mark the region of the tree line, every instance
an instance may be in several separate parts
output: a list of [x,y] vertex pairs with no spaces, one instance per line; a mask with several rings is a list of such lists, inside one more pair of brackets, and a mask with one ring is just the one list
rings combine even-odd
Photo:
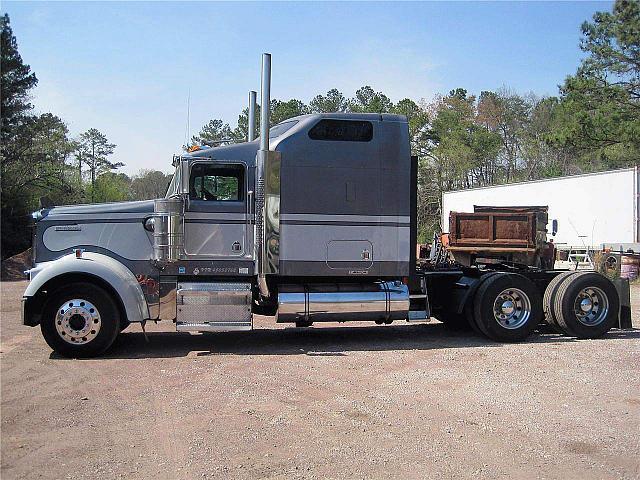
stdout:
[[[442,193],[446,191],[640,165],[640,2],[633,0],[616,0],[610,12],[598,12],[582,25],[580,46],[585,56],[576,72],[565,79],[557,96],[540,97],[532,93],[521,94],[505,86],[495,91],[470,92],[461,87],[429,99],[402,99],[395,103],[385,94],[365,85],[348,98],[335,87],[306,103],[298,99],[271,101],[270,124],[274,125],[292,117],[309,113],[352,112],[397,113],[408,118],[412,152],[419,159],[418,198],[419,239],[424,242],[439,228]],[[38,208],[38,198],[46,196],[55,204],[151,198],[163,195],[169,178],[158,171],[143,171],[131,178],[116,170],[123,165],[108,160],[116,146],[94,128],[72,140],[62,119],[50,113],[34,115],[27,96],[38,80],[20,57],[7,14],[2,18],[2,257],[18,252],[29,244],[28,213]],[[249,112],[247,108],[240,112],[235,128],[214,117],[183,148],[204,144],[215,145],[247,141]]]
[[30,93],[38,81],[36,75],[23,61],[18,51],[17,41],[11,29],[9,15],[1,16],[1,104],[2,118],[0,130],[1,143],[0,152],[1,253],[3,259],[27,248],[30,244],[30,213],[45,205],[147,199],[164,195],[169,179],[168,175],[155,170],[143,170],[131,177],[117,171],[123,164],[109,160],[116,147],[104,134],[92,127],[75,138],[71,137],[64,121],[53,113],[36,114],[29,100]]

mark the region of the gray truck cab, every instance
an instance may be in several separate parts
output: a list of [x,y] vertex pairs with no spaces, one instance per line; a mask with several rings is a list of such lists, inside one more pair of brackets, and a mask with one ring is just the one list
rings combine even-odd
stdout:
[[[174,320],[178,330],[222,331],[251,329],[253,312],[275,315],[277,321],[308,325],[315,321],[356,319],[382,322],[409,317],[409,292],[402,280],[410,275],[412,226],[410,196],[401,193],[411,189],[411,161],[406,118],[395,114],[309,114],[282,122],[269,130],[268,149],[261,157],[261,138],[238,144],[203,148],[174,158],[175,172],[165,197],[151,201],[56,207],[39,212],[34,235],[35,266],[30,272],[31,282],[24,296],[24,322],[29,325],[42,324],[45,337],[55,349],[71,355],[94,354],[93,342],[102,349],[100,329],[106,330],[104,313],[90,329],[96,309],[100,305],[118,319],[118,331],[130,323],[152,320]],[[78,291],[78,285],[92,285],[97,291]],[[260,264],[263,282],[260,288]],[[54,316],[53,326],[46,327]]]

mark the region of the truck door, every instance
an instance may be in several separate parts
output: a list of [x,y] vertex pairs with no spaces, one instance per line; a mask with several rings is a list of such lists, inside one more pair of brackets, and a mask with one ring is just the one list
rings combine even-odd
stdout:
[[188,257],[199,258],[245,258],[252,256],[252,232],[248,206],[251,199],[247,199],[247,169],[245,163],[235,162],[221,162],[208,160],[194,163],[191,167],[189,185],[189,200],[186,207],[185,218],[185,252]]

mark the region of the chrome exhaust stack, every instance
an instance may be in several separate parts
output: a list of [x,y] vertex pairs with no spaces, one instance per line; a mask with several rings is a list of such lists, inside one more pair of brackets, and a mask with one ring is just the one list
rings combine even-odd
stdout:
[[271,55],[267,53],[263,53],[262,58],[261,92],[260,132],[260,150],[265,152],[269,150],[269,128],[270,106],[271,69]]
[[256,97],[257,93],[254,91],[249,91],[248,110],[248,141],[251,142],[255,140],[256,136]]
[[269,128],[270,106],[271,60],[271,55],[263,52],[262,59],[261,90],[260,131],[260,147],[256,155],[255,216],[255,243],[257,266],[257,282],[261,298],[268,298],[270,294],[266,281],[267,267],[266,225],[265,218],[267,214],[265,192],[265,169],[269,154]]

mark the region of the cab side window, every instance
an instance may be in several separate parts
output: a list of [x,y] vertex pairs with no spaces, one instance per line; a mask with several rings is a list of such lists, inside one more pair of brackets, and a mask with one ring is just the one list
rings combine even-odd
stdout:
[[191,168],[190,183],[190,198],[194,200],[235,202],[243,200],[244,170],[241,165],[226,165],[196,164]]

